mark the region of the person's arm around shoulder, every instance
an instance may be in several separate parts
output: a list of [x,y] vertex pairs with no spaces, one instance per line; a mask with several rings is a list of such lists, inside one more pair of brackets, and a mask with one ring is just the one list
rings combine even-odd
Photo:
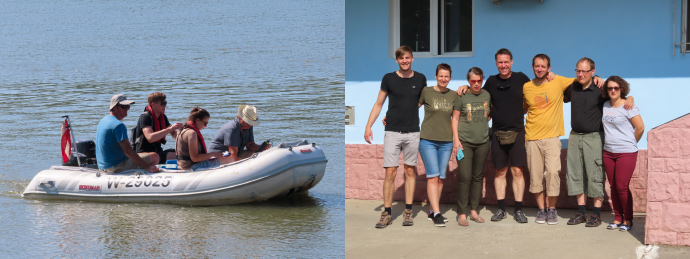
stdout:
[[[594,76],[593,77],[593,82],[596,87],[597,85],[597,88],[602,88],[605,82],[606,81],[597,75],[596,75]],[[573,82],[577,81],[577,78],[573,79],[576,80]]]
[[461,87],[460,85],[456,91],[456,94],[457,92],[458,96],[460,96],[464,95],[469,88],[469,86],[467,85],[462,85]]
[[628,110],[632,110],[635,106],[634,102],[634,98],[631,96],[627,96],[624,103],[624,109]]
[[159,161],[151,161],[151,164],[147,164],[145,160],[140,157],[133,149],[129,141],[130,140],[124,139],[123,140],[119,142],[119,144],[122,149],[127,157],[140,167],[145,169],[152,173],[156,173],[160,170],[155,166],[158,162]]
[[564,91],[564,96],[563,101],[564,103],[568,103],[571,102],[572,96],[572,92],[573,86],[571,83]]
[[371,128],[381,111],[383,105],[387,97],[387,92],[380,90],[376,101],[373,107],[365,127],[365,132],[364,137],[366,142],[370,144],[373,139],[373,134]]

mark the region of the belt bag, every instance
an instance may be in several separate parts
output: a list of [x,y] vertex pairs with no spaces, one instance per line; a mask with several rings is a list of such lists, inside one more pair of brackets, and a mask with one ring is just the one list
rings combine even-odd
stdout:
[[517,137],[518,133],[517,131],[500,131],[496,130],[498,131],[494,131],[494,134],[497,138],[500,144],[503,145],[513,144],[515,141]]

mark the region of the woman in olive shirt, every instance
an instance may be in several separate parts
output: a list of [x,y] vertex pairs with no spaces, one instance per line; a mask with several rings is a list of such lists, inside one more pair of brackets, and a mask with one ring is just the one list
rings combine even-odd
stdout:
[[467,74],[467,79],[470,84],[470,94],[466,94],[456,99],[452,119],[453,145],[455,150],[461,148],[458,152],[463,152],[464,158],[458,161],[459,172],[458,179],[458,194],[457,198],[458,212],[458,224],[462,226],[468,226],[467,214],[468,210],[468,199],[470,206],[470,219],[478,223],[483,223],[484,219],[478,215],[477,210],[483,187],[484,166],[489,150],[489,127],[488,122],[490,118],[490,93],[482,89],[483,78],[483,71],[477,67],[472,67]]
[[438,85],[430,87],[426,87],[422,90],[419,101],[419,106],[424,105],[424,109],[425,113],[421,128],[420,135],[419,152],[423,161],[427,176],[427,192],[431,210],[427,218],[433,220],[434,224],[439,227],[445,226],[446,218],[441,215],[439,207],[439,202],[443,186],[443,181],[446,177],[447,166],[452,152],[453,142],[453,138],[451,128],[451,117],[453,110],[454,99],[458,96],[454,91],[450,91],[447,86],[451,79],[451,69],[448,64],[442,63],[437,66],[435,77]]

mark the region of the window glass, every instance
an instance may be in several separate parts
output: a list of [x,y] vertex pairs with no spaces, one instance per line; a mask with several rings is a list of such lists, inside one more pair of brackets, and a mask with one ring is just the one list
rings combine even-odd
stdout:
[[472,51],[472,0],[446,0],[444,4],[444,24],[445,52],[453,52]]
[[415,52],[430,52],[430,0],[400,0],[400,45],[407,45]]

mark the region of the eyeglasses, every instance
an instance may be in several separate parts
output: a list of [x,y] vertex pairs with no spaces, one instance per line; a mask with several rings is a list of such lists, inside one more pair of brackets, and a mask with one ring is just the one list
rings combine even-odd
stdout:
[[128,110],[130,109],[130,105],[119,105],[118,103],[118,107],[119,106],[123,109],[127,111]]
[[164,101],[159,104],[162,106],[167,106],[167,101]]
[[592,71],[592,69],[588,70],[581,70],[575,69],[576,74],[583,74],[588,73]]
[[205,125],[203,126],[207,126],[209,122],[207,121],[205,121],[201,120],[201,122]]
[[472,84],[479,83],[483,82],[483,79],[479,79],[481,80],[470,80],[468,81]]
[[613,91],[611,90],[615,91],[619,91],[620,89],[620,87],[607,87],[608,92],[609,91]]

